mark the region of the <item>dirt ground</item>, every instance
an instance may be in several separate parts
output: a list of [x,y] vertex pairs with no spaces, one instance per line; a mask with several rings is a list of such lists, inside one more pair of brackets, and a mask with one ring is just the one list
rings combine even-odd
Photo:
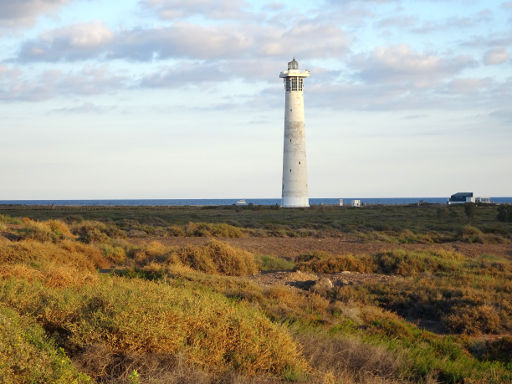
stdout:
[[[292,259],[298,255],[313,251],[325,251],[334,254],[344,254],[348,253],[357,254],[374,253],[387,250],[399,249],[416,250],[441,248],[460,252],[468,256],[477,257],[483,254],[490,254],[501,257],[512,259],[512,244],[472,244],[460,242],[456,242],[437,244],[399,244],[379,242],[364,242],[331,237],[325,238],[289,238],[267,237],[263,238],[249,237],[221,240],[235,246],[252,252],[256,254],[278,256]],[[169,246],[199,245],[208,242],[208,238],[194,237],[153,238]]]
[[[402,278],[397,276],[369,273],[362,273],[346,271],[338,273],[328,274],[319,274],[299,271],[291,272],[286,272],[263,272],[253,276],[247,277],[251,280],[263,286],[286,285],[302,289],[307,289],[316,285],[314,284],[326,284],[334,286],[357,285],[372,282],[381,282]],[[327,289],[332,286],[326,286]]]

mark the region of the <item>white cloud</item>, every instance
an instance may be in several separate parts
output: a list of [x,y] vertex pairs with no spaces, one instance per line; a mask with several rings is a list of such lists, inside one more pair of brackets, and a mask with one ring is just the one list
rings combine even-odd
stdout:
[[16,60],[20,62],[27,61],[37,61],[46,62],[82,60],[102,57],[149,61],[156,59],[180,58],[197,59],[237,59],[276,57],[287,58],[294,55],[304,58],[333,57],[341,57],[347,49],[348,43],[344,32],[338,27],[305,22],[288,28],[254,24],[242,26],[221,25],[207,26],[184,22],[177,22],[168,27],[122,30],[114,33],[100,22],[84,24],[78,24],[45,32],[35,39],[27,41],[23,44]]
[[111,41],[113,37],[113,33],[100,21],[78,24],[45,32],[41,34],[37,39],[27,41],[21,47],[19,57],[19,61],[70,61],[86,59],[97,56]]
[[143,7],[150,9],[156,12],[160,18],[167,20],[172,20],[181,19],[195,15],[201,15],[216,19],[221,19],[240,18],[243,12],[242,9],[246,6],[246,2],[242,0],[218,0],[214,1],[208,0],[189,0],[185,1],[179,0],[141,0],[140,2]]
[[460,56],[443,58],[432,53],[425,53],[419,52],[404,43],[396,46],[379,46],[369,55],[360,54],[355,56],[352,61],[352,66],[357,73],[358,78],[366,82],[391,83],[400,83],[415,87],[427,87],[438,83],[445,78],[459,72],[465,68],[473,66],[477,63],[467,56]]
[[501,64],[509,60],[509,56],[505,47],[499,47],[488,50],[484,55],[484,63],[487,65],[492,65]]
[[288,28],[269,27],[262,30],[262,34],[257,40],[259,48],[257,51],[259,55],[285,57],[293,56],[305,58],[341,57],[346,51],[348,47],[348,40],[344,32],[338,27],[331,25],[323,25],[319,23],[307,22],[299,22],[298,25]]
[[115,92],[129,87],[128,78],[114,74],[105,66],[86,66],[78,70],[71,71],[53,70],[48,70],[34,76],[22,73],[19,69],[6,67],[4,65],[0,70],[7,75],[2,77],[0,83],[0,101],[38,101],[50,99],[56,97],[75,95],[83,95],[88,96],[111,92]]
[[142,77],[139,83],[141,87],[154,88],[175,88],[189,85],[192,86],[202,86],[206,83],[222,82],[232,77],[228,72],[222,69],[220,65],[216,65],[200,63],[183,63],[183,62],[168,68],[160,68],[156,71],[148,75]]
[[0,26],[13,27],[23,26],[32,24],[39,15],[55,10],[63,5],[68,3],[70,0],[0,0]]

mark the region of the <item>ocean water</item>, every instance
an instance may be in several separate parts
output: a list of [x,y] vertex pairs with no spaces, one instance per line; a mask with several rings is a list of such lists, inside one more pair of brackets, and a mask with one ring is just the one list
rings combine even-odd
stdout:
[[[0,200],[0,205],[55,205],[78,206],[208,206],[231,205],[236,203],[239,199],[108,199],[106,200]],[[363,205],[400,205],[415,204],[421,201],[428,203],[443,204],[447,203],[448,198],[444,197],[419,197],[397,198],[343,198],[345,205],[349,205],[353,199],[359,199]],[[310,198],[310,205],[339,205],[339,198]],[[243,198],[248,204],[252,203],[256,205],[269,205],[280,204],[281,199],[259,199]],[[512,203],[512,197],[491,197],[491,201],[495,203]]]

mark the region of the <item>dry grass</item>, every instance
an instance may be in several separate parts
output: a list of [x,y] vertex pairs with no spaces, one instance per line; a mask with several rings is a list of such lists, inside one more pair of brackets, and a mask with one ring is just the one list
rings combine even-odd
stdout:
[[206,273],[232,275],[233,276],[250,275],[258,272],[258,268],[252,254],[246,251],[232,247],[226,244],[216,240],[212,240],[204,246],[191,246],[178,249],[172,257],[173,260],[179,260],[179,262],[192,268]]
[[5,239],[0,242],[0,262],[4,264],[13,264],[18,263],[29,264],[35,267],[41,266],[48,263],[54,263],[74,266],[80,270],[94,271],[95,269],[108,267],[109,263],[97,247],[92,246],[69,240],[64,240],[56,244],[52,243],[43,243],[33,240],[23,240],[15,243]]
[[111,354],[156,354],[169,357],[181,354],[191,363],[213,373],[240,372],[250,376],[257,374],[283,375],[289,371],[301,371],[306,368],[295,345],[285,329],[270,322],[261,312],[242,303],[236,304],[229,301],[223,296],[206,290],[177,287],[135,279],[131,280],[111,277],[98,284],[90,284],[82,287],[50,288],[35,284],[28,285],[21,280],[0,281],[0,301],[16,309],[21,313],[37,318],[44,328],[51,333],[58,335],[57,341],[71,351],[77,351],[91,345],[106,343]]
[[351,254],[341,255],[332,255],[326,252],[314,252],[307,254],[300,255],[296,264],[296,269],[310,272],[321,273],[336,273],[344,271],[389,274],[404,276],[414,276],[426,272],[433,273],[454,271],[459,268],[461,263],[466,258],[461,253],[440,249],[430,249],[422,251],[407,251],[403,249],[398,249],[380,252],[372,255],[364,254],[355,256]]
[[373,272],[375,267],[371,259],[366,256],[362,256],[356,257],[350,254],[334,256],[326,252],[318,251],[298,256],[295,268],[298,270],[319,273],[335,273],[344,271],[365,272]]
[[[425,319],[433,313],[452,328],[464,333],[498,331],[511,320],[511,262],[505,258],[489,255],[471,258],[453,251],[407,247],[397,250],[366,243],[348,243],[366,247],[362,257],[348,252],[339,255],[311,252],[299,258],[298,264],[315,272],[362,271],[404,275],[387,283],[337,287],[317,293],[303,291],[289,286],[261,286],[242,276],[255,273],[257,269],[253,254],[209,237],[231,237],[230,244],[239,244],[251,239],[253,245],[277,239],[237,238],[237,230],[254,236],[250,230],[227,226],[181,224],[170,232],[183,230],[186,236],[206,236],[205,240],[185,238],[175,247],[144,239],[123,239],[124,232],[110,224],[78,221],[69,228],[62,222],[38,222],[0,217],[0,309],[8,306],[21,319],[29,319],[29,328],[38,327],[60,357],[69,363],[63,351],[58,351],[57,346],[62,346],[80,369],[104,384],[223,383],[276,383],[288,380],[312,383],[434,383],[433,377],[444,383],[461,383],[469,378],[485,383],[511,381],[508,365],[509,342],[481,344],[478,356],[483,363],[467,353],[460,339],[436,335],[423,331],[404,319],[377,306],[391,309],[406,316],[416,315]],[[278,258],[259,258],[262,268],[291,268],[290,263]],[[117,265],[124,277],[99,275],[96,269]],[[33,359],[36,371],[57,374],[51,362],[39,369],[42,360]],[[310,239],[313,250],[320,244],[333,246],[332,239]],[[413,238],[416,234],[405,231],[400,235],[406,243]],[[23,321],[15,320],[9,327],[25,330]],[[290,328],[302,346],[298,347],[289,334]],[[153,228],[141,226],[140,230],[150,234]],[[464,247],[479,247],[465,239]],[[346,249],[335,246],[332,253]],[[261,233],[269,231],[286,228],[262,229]],[[291,247],[287,252],[297,255]],[[293,243],[304,251],[300,243]]]
[[[328,377],[332,377],[335,383],[387,384],[406,383],[411,383],[404,378],[400,378],[402,374],[402,368],[405,364],[406,357],[402,354],[392,352],[381,346],[370,345],[352,336],[331,336],[308,333],[297,337],[303,349],[303,353],[313,367]],[[421,382],[432,384],[437,382],[433,379],[427,378]]]

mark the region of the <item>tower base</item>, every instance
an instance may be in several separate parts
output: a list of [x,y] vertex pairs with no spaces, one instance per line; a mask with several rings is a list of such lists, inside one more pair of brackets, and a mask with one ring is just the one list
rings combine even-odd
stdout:
[[305,208],[310,207],[309,200],[309,198],[305,197],[284,197],[282,198],[281,207],[284,208]]

